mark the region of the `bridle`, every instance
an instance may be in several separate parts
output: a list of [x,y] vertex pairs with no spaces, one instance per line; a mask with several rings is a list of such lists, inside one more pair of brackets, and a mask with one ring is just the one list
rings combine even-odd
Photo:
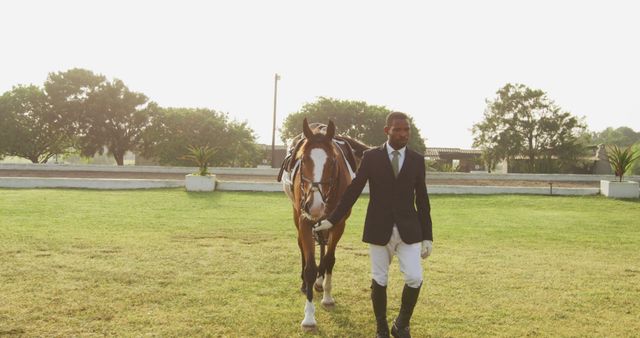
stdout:
[[[312,185],[308,192],[310,193],[319,192],[323,202],[327,206],[330,199],[330,196],[338,182],[337,169],[337,160],[333,157],[329,157],[330,163],[330,168],[329,166],[330,174],[327,180],[315,181],[305,176],[303,168],[304,159],[301,159],[299,171],[301,179],[300,186],[301,191],[300,210],[305,211],[305,205],[308,195],[307,190],[305,190],[305,183]],[[322,189],[323,185],[329,189]]]

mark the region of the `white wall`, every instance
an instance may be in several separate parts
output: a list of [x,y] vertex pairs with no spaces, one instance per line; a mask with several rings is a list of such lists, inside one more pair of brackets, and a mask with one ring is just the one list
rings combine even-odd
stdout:
[[[445,179],[466,180],[524,180],[549,182],[560,181],[589,181],[614,180],[614,175],[577,175],[555,174],[508,174],[486,173],[432,173],[427,173],[427,186],[430,194],[532,194],[549,195],[551,190],[547,187],[470,186],[456,185],[449,186],[429,184],[429,180]],[[138,189],[184,187],[184,180],[138,179],[61,178],[13,177],[0,177],[0,187],[5,188],[78,188],[101,189]],[[68,171],[136,172],[161,173],[193,173],[198,168],[183,167],[137,166],[83,165],[28,164],[0,164],[0,170]],[[282,191],[282,184],[274,180],[279,169],[263,168],[211,168],[212,174],[218,174],[256,176],[273,176],[274,182],[235,182],[218,180],[217,190],[230,191]],[[598,188],[553,188],[553,195],[595,195],[600,192]],[[640,176],[630,176],[630,180],[640,181]],[[368,193],[368,186],[363,193]]]
[[[140,189],[184,187],[184,180],[131,179],[107,179],[85,178],[39,178],[17,177],[0,177],[0,188],[78,188],[108,190],[113,189]],[[527,194],[550,195],[550,188],[535,187],[454,186],[435,185],[427,187],[431,195],[442,194]],[[227,191],[244,191],[277,192],[282,192],[282,184],[277,182],[249,182],[217,181],[216,190]],[[554,188],[552,195],[597,195],[601,190],[597,188]],[[367,185],[362,194],[368,194],[369,190]]]
[[40,178],[18,177],[0,177],[0,188],[79,188],[104,190],[111,189],[139,189],[184,187],[184,180],[158,180],[136,179],[108,179],[86,178]]
[[[611,180],[615,179],[615,175],[595,175],[573,174],[516,174],[512,173],[508,174],[492,173],[458,173],[428,172],[426,176],[427,182],[432,179],[481,180],[525,180],[550,182],[559,181],[589,181],[598,182],[601,180]],[[48,171],[81,171],[114,172],[134,172],[138,173],[142,172],[155,173],[182,173],[187,174],[197,172],[197,167],[138,166],[89,165],[33,164],[4,164],[0,163],[0,170],[25,170]],[[276,176],[280,169],[264,168],[242,168],[216,167],[209,170],[212,174],[259,176]],[[640,181],[640,176],[624,176],[629,180]]]

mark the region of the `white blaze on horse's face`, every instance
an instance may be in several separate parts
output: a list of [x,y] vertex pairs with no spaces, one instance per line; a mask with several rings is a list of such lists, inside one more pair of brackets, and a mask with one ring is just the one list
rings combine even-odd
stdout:
[[[325,150],[321,148],[313,148],[310,153],[310,157],[313,163],[313,182],[319,182],[323,181],[323,173],[325,165],[327,161],[328,156]],[[308,211],[310,215],[315,219],[317,219],[323,216],[325,206],[320,191],[317,190],[313,192],[313,202],[310,207]]]

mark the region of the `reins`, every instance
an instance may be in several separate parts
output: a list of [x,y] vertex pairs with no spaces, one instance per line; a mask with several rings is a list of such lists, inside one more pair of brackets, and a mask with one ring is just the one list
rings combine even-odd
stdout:
[[[301,198],[300,201],[300,210],[304,210],[308,194],[305,188],[305,183],[310,185],[309,193],[319,192],[325,207],[329,205],[329,202],[333,200],[334,196],[337,192],[336,188],[340,181],[339,176],[340,173],[337,166],[337,159],[333,158],[332,157],[329,169],[330,173],[328,179],[318,181],[314,181],[305,176],[303,172],[303,160],[300,161],[299,168],[298,170],[301,178],[300,183]],[[328,239],[318,232],[312,231],[315,240],[321,247],[322,250],[327,243]],[[319,224],[322,219],[319,219],[312,227],[316,224]],[[329,187],[327,189],[323,189],[323,184],[325,187]],[[332,147],[335,146],[332,141]]]

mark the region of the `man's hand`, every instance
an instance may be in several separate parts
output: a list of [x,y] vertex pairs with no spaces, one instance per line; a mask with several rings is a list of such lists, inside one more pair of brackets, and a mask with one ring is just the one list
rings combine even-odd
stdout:
[[313,229],[314,232],[322,231],[323,230],[327,230],[333,227],[333,224],[329,221],[325,219],[326,220],[322,220],[319,224],[314,226]]
[[430,240],[423,240],[422,243],[422,247],[421,256],[424,260],[425,259],[431,255],[432,251],[432,241]]

